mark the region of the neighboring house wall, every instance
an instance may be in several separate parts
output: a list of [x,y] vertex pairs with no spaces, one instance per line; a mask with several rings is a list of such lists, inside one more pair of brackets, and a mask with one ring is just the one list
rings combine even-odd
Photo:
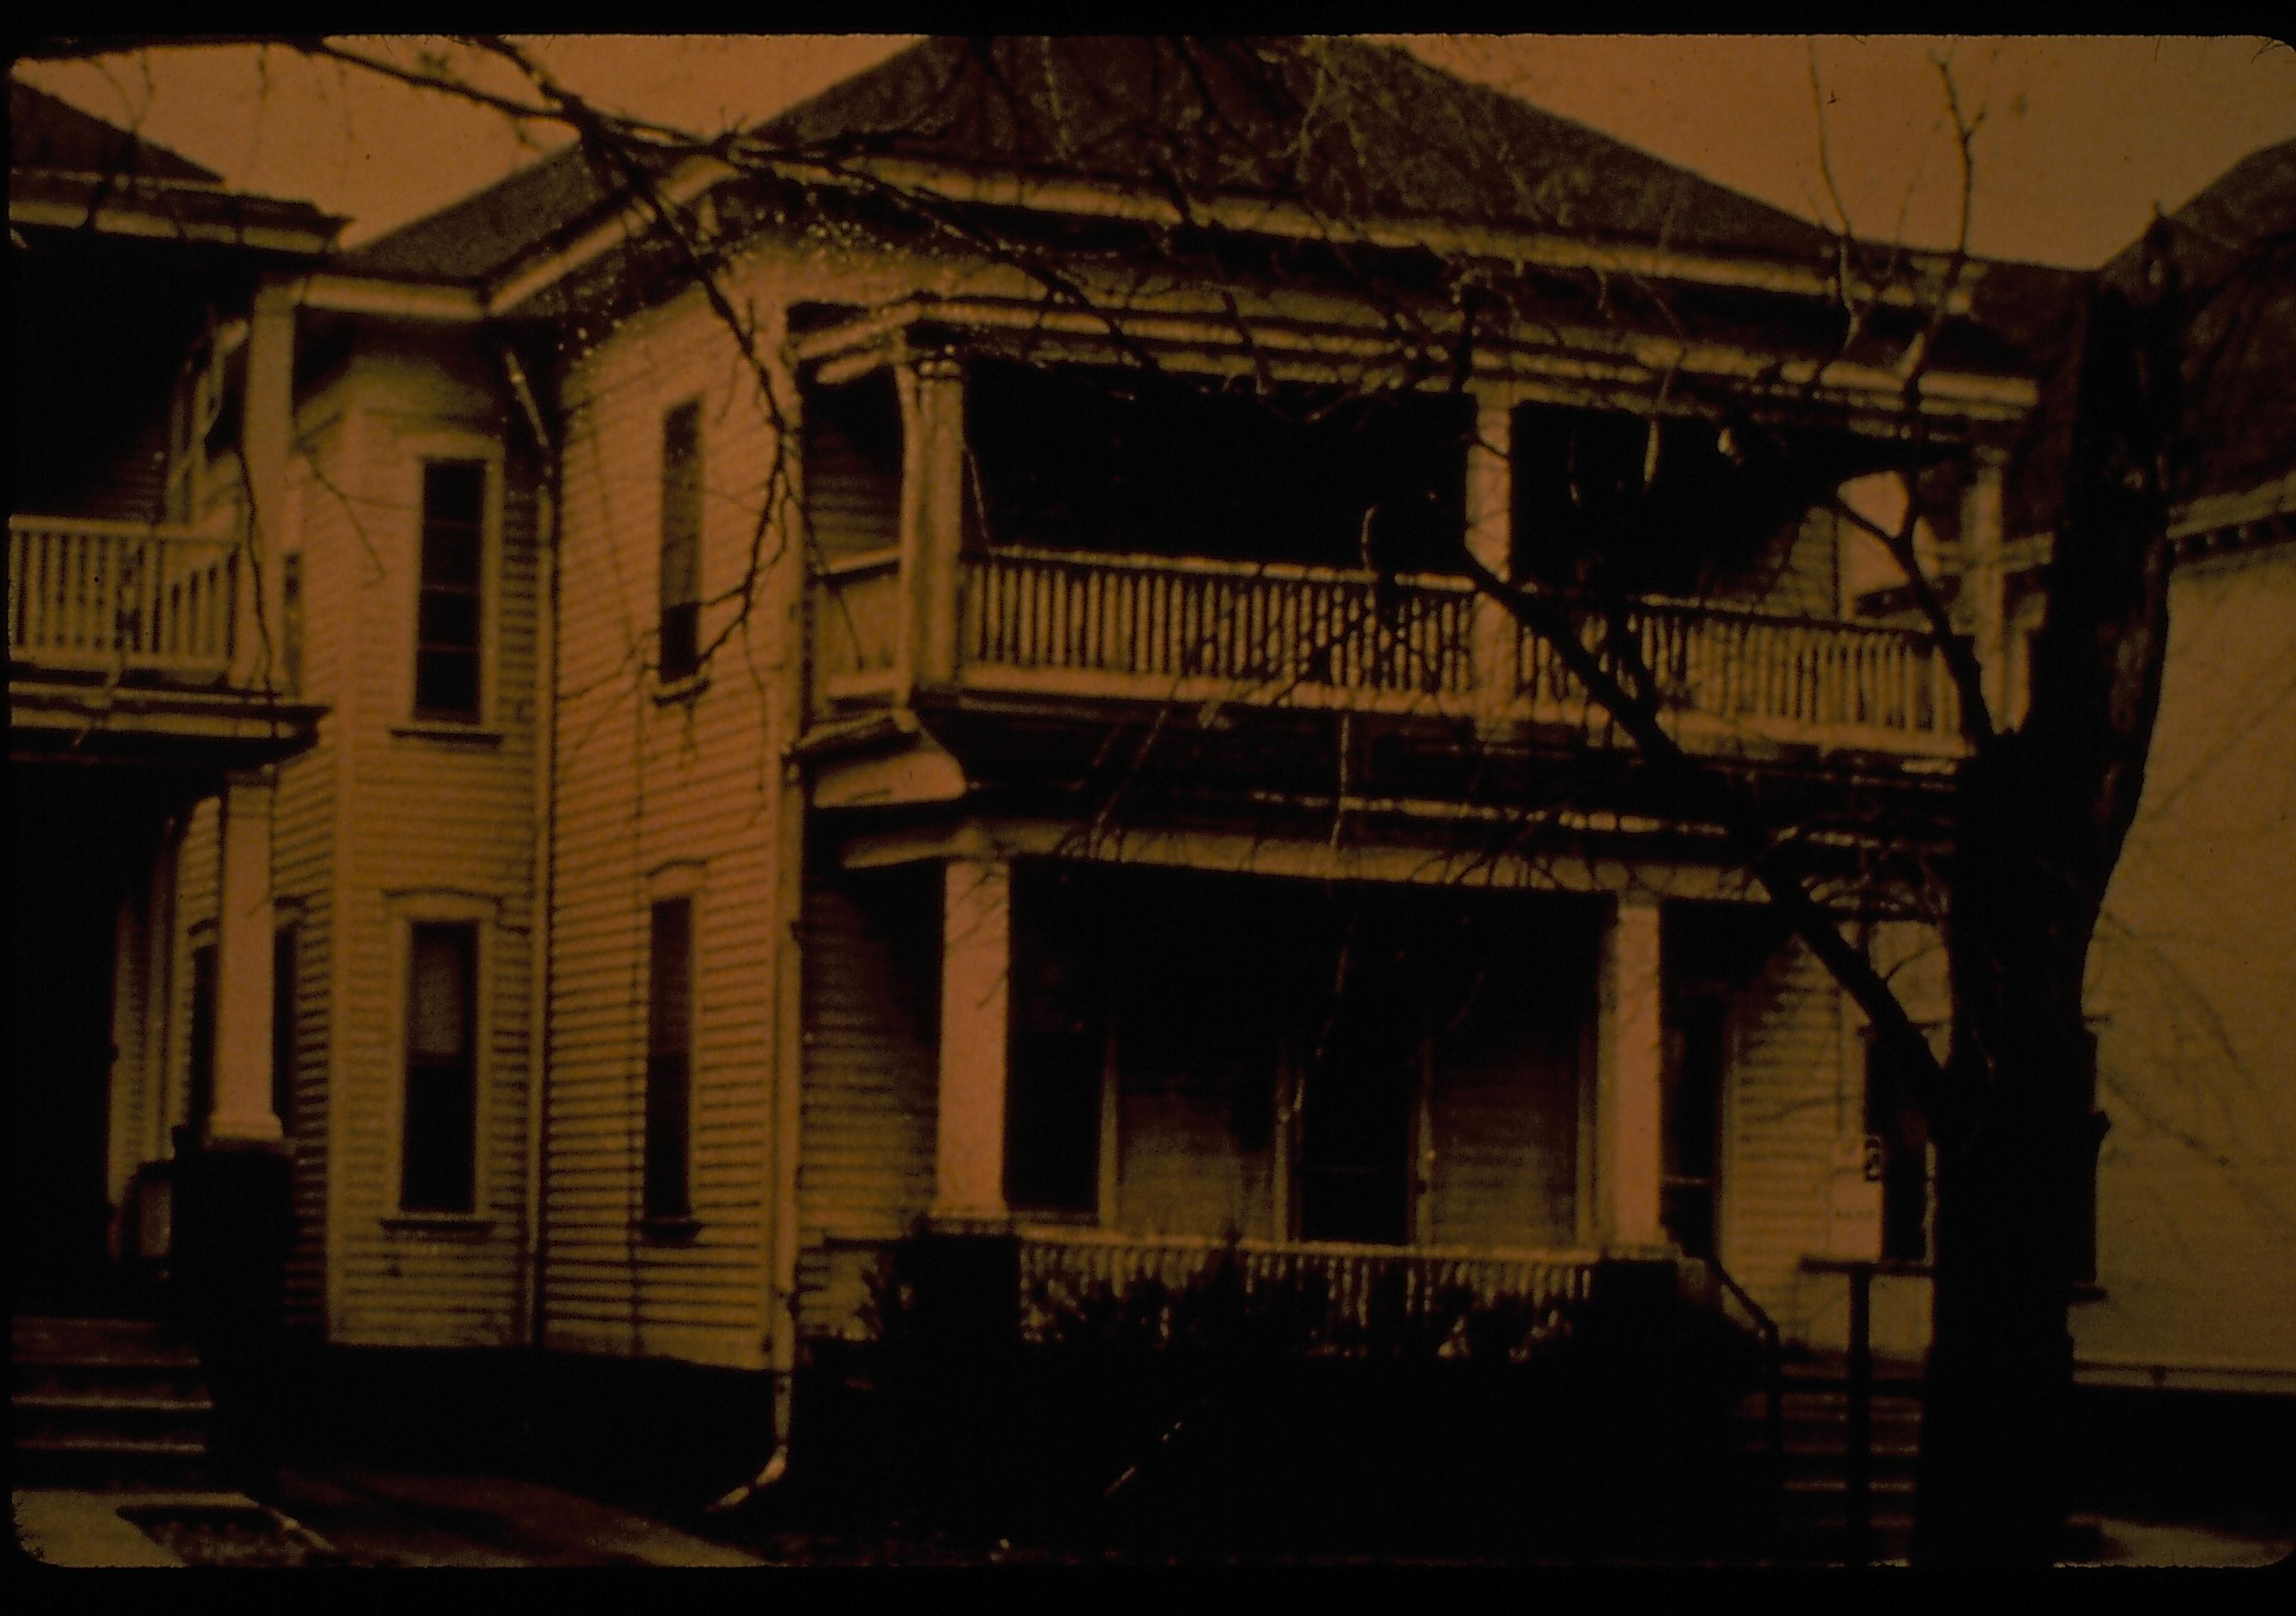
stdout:
[[2143,804],[2125,846],[2091,958],[2091,1009],[2100,1030],[2099,1106],[2112,1120],[2099,1155],[2098,1300],[2076,1308],[2073,1329],[2084,1373],[2149,1375],[2154,1365],[2174,1371],[2273,1370],[2283,1390],[2296,1384],[2296,916],[2287,901],[2287,877],[2296,862],[2296,546],[2286,539],[2178,566],[2172,587],[2169,653]]

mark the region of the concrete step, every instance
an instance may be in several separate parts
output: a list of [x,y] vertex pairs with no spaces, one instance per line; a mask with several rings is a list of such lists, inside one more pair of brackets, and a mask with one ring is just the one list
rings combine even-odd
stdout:
[[205,1374],[196,1357],[160,1359],[17,1359],[12,1366],[12,1396],[114,1394],[160,1397],[197,1397],[206,1394]]
[[9,1331],[9,1347],[18,1364],[193,1364],[200,1356],[188,1341],[162,1322],[144,1317],[15,1317]]
[[58,1435],[18,1440],[12,1448],[12,1485],[101,1490],[140,1490],[156,1487],[188,1490],[213,1486],[215,1478],[206,1442],[172,1438],[127,1438],[112,1435]]
[[205,1445],[213,1415],[213,1403],[206,1397],[73,1392],[17,1394],[11,1400],[12,1434],[16,1442],[48,1438],[87,1438],[172,1439]]

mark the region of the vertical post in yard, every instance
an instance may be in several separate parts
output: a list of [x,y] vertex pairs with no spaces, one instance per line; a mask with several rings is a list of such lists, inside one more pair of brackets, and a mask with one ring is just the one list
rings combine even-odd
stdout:
[[1870,1287],[1874,1270],[1872,1263],[1859,1262],[1849,1267],[1849,1315],[1847,1469],[1845,1495],[1848,1557],[1852,1565],[1866,1565],[1872,1561],[1871,1513],[1871,1416],[1872,1370],[1870,1336]]

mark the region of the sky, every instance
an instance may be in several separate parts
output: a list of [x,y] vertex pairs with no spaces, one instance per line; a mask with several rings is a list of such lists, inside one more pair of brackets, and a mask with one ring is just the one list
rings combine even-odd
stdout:
[[[2080,267],[2097,265],[2138,234],[2155,206],[2171,210],[2251,151],[2296,137],[2296,51],[2271,41],[2190,37],[1996,37],[1409,36],[1404,42],[1433,64],[1490,84],[1794,213],[1839,223],[1835,195],[1857,234],[1938,248],[1954,242],[1963,187],[1939,62],[1947,63],[1965,117],[1975,121],[1970,247],[1979,254]],[[307,200],[354,219],[342,239],[354,243],[472,192],[565,138],[547,125],[520,130],[500,115],[275,47],[210,46],[18,67],[19,76],[99,116],[134,127],[250,191]],[[910,40],[883,36],[554,36],[531,43],[564,84],[606,106],[676,127],[711,131],[763,118],[888,56]],[[418,42],[369,43],[413,61]]]

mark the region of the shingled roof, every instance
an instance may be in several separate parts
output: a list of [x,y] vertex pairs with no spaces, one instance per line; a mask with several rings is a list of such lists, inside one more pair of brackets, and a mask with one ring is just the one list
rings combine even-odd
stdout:
[[[929,38],[763,124],[752,133],[764,149],[840,160],[898,158],[965,171],[1084,178],[1188,195],[1294,199],[1333,218],[1435,219],[1807,259],[1823,257],[1831,241],[1824,230],[1529,103],[1426,65],[1403,50],[1342,37],[1267,40],[1023,37]],[[591,215],[610,195],[589,160],[570,149],[344,255],[345,267],[375,275],[483,279]]]
[[[2190,446],[2180,493],[2187,498],[2240,494],[2296,472],[2296,140],[2252,152],[2168,217],[2189,312],[2185,335],[2186,443]],[[2142,244],[2133,244],[2106,267],[2106,276],[2130,281],[2139,271]]]
[[1295,199],[1333,218],[1431,218],[1795,256],[1823,254],[1830,240],[1824,230],[1514,97],[1431,67],[1402,49],[1346,37],[1257,39],[1023,37],[931,39],[832,88],[763,127],[760,135],[811,149],[1153,186],[1162,193]]
[[12,78],[9,85],[9,115],[12,169],[146,178],[220,186],[221,176],[165,147],[83,111]]

